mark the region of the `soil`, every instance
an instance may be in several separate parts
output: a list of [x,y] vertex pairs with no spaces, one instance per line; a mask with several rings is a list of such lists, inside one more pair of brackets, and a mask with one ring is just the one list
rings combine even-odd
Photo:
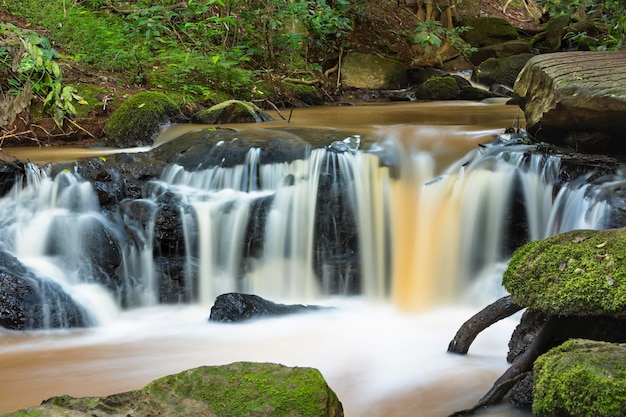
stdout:
[[[64,78],[67,83],[77,83],[95,85],[104,93],[97,98],[102,102],[93,108],[86,116],[67,121],[60,128],[51,117],[33,118],[26,111],[20,114],[12,127],[0,127],[0,147],[23,146],[58,146],[62,145],[81,146],[91,146],[103,144],[104,139],[104,127],[109,114],[123,100],[117,98],[131,95],[146,88],[140,85],[129,85],[121,82],[119,74],[102,72],[97,70],[71,66],[66,62],[60,62]],[[416,22],[415,13],[411,8],[393,2],[389,3],[376,0],[365,0],[371,3],[361,22],[357,22],[349,41],[351,50],[379,53],[387,55],[396,54],[408,64],[413,57],[413,50],[406,40],[405,34],[413,28]],[[497,16],[507,19],[520,33],[528,36],[538,32],[540,28],[523,7],[510,6],[503,11],[505,0],[479,0],[479,14]],[[19,27],[33,29],[30,23],[7,13],[4,9],[0,8],[0,21],[11,23]],[[109,105],[103,104],[107,96],[115,98]],[[62,54],[62,48],[55,46]],[[32,105],[36,108],[37,104],[36,100]]]

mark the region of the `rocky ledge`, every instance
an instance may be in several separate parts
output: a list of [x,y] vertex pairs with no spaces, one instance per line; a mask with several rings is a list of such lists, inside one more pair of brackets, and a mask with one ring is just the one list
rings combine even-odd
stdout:
[[612,51],[610,52],[567,52],[538,55],[529,60],[518,76],[514,88],[514,102],[524,110],[527,129],[536,139],[557,144],[565,144],[580,152],[601,153],[608,151],[621,154],[626,152],[626,144],[623,140],[623,133],[626,128],[626,75],[623,70],[626,66],[626,51]]

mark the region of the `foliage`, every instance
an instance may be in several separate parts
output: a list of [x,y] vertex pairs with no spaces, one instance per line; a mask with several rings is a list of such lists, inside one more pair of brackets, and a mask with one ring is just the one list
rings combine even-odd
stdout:
[[438,21],[419,21],[412,32],[409,37],[409,41],[422,47],[429,45],[439,48],[447,41],[459,51],[463,56],[468,56],[478,49],[473,47],[462,39],[460,35],[472,28],[468,26],[460,26],[449,29],[445,27]]
[[20,29],[10,24],[0,24],[0,71],[3,75],[3,84],[7,83],[7,92],[14,96],[21,96],[30,101],[33,96],[38,97],[43,103],[43,111],[52,115],[57,125],[62,126],[64,117],[70,117],[76,114],[75,102],[84,103],[83,98],[77,95],[75,89],[71,86],[63,86],[61,69],[55,60],[59,58],[59,54],[52,46],[48,39],[32,31]]
[[[556,0],[539,0],[538,2],[552,17],[567,16],[576,21],[581,21],[588,19],[593,22],[596,28],[600,31],[599,37],[600,45],[595,49],[603,50],[626,49],[626,6],[623,0],[576,0],[572,1]],[[571,35],[581,37],[587,35],[587,33],[582,33]]]

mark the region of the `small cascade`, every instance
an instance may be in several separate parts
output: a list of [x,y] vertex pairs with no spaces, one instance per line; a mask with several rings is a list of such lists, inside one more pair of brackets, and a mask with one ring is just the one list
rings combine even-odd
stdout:
[[[447,167],[439,167],[430,143],[424,150],[386,134],[370,151],[359,150],[360,138],[352,137],[306,153],[305,157],[285,162],[262,163],[264,148],[249,147],[242,163],[208,166],[193,172],[173,163],[165,169],[160,179],[145,184],[142,198],[122,201],[117,212],[102,213],[91,184],[68,170],[50,178],[45,171],[31,164],[23,181],[18,181],[11,193],[0,200],[1,247],[39,275],[57,283],[78,302],[90,310],[94,322],[101,322],[121,308],[153,306],[163,302],[196,302],[209,306],[219,294],[234,291],[252,293],[275,300],[303,300],[332,295],[358,295],[377,300],[391,299],[399,308],[410,310],[423,309],[442,302],[457,300],[461,294],[480,294],[493,300],[504,265],[514,249],[523,243],[576,228],[602,228],[622,226],[626,223],[612,199],[626,188],[623,174],[600,178],[582,176],[566,183],[560,183],[561,162],[559,157],[539,154],[534,147],[505,139],[481,146]],[[163,245],[163,212],[169,213],[168,221],[181,223],[179,240]],[[163,292],[178,285],[180,291],[171,296]],[[486,282],[490,290],[471,291]],[[175,258],[177,263],[163,264],[164,258]]]

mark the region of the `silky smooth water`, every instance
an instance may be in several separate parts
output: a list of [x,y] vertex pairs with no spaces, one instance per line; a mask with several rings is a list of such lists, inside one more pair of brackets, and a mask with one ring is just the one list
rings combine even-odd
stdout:
[[[313,151],[307,160],[249,169],[259,158],[253,149],[243,166],[189,174],[172,165],[153,188],[177,193],[193,208],[194,216],[185,220],[189,246],[195,249],[186,256],[199,264],[198,305],[157,306],[155,267],[152,262],[152,223],[124,219],[144,244],[126,248],[120,275],[126,279],[134,308],[121,310],[111,295],[90,280],[91,270],[81,263],[84,230],[109,230],[114,240],[115,230],[101,215],[88,184],[68,172],[54,179],[32,173],[31,186],[15,190],[0,202],[3,224],[3,244],[27,265],[61,283],[87,308],[97,326],[84,330],[0,332],[0,412],[36,404],[51,395],[95,396],[139,388],[152,379],[196,366],[245,361],[270,361],[292,366],[312,366],[320,369],[343,403],[347,417],[441,416],[473,405],[508,366],[505,360],[508,341],[517,319],[504,320],[480,334],[467,356],[446,354],[447,345],[460,325],[480,308],[505,294],[499,283],[506,263],[507,214],[521,197],[532,240],[577,227],[602,228],[610,210],[600,192],[582,185],[563,188],[553,200],[552,185],[559,169],[559,158],[524,157],[527,147],[476,146],[490,141],[506,127],[518,125],[519,109],[499,103],[417,103],[295,110],[288,125],[349,131],[351,143],[357,134],[371,150],[331,154],[328,150]],[[352,184],[349,193],[359,231],[360,261],[364,266],[362,296],[329,296],[314,275],[312,253],[315,196],[320,171],[331,166]],[[314,303],[336,308],[318,313],[232,325],[206,322],[214,296],[234,289],[243,282],[246,290],[282,302]],[[243,281],[236,278],[245,219],[250,216],[250,202],[268,193],[275,196],[267,223],[263,257],[254,261]],[[54,158],[45,150],[16,150],[14,154],[41,163]],[[198,126],[171,126],[158,140],[160,144]],[[487,415],[513,416],[520,413],[505,405],[487,411]],[[149,197],[132,203],[149,214],[155,202]],[[46,251],[41,238],[62,243],[53,256]],[[261,125],[268,128],[287,127],[286,120]],[[379,160],[393,158],[394,173]],[[262,179],[249,180],[250,172],[261,172]],[[284,175],[290,175],[293,183],[285,184]],[[258,125],[232,126],[244,130]],[[94,154],[118,152],[98,149]],[[614,177],[615,188],[624,182]]]

